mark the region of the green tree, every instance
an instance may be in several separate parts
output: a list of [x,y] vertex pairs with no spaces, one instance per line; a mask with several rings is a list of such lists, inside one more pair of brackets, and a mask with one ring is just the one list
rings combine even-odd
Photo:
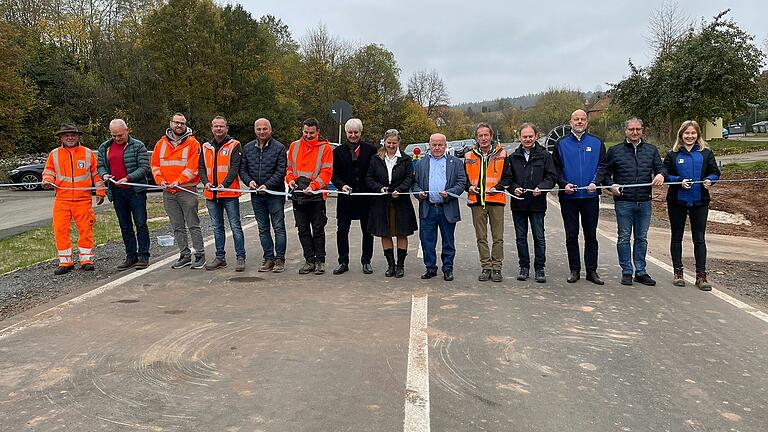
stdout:
[[16,29],[10,24],[0,21],[0,154],[5,155],[9,154],[20,149],[26,150],[25,146],[31,143],[23,141],[24,131],[24,124],[23,119],[33,110],[43,106],[36,98],[37,90],[33,83],[21,73],[25,57],[24,46],[24,38],[22,32]]
[[401,147],[411,143],[427,142],[431,134],[436,132],[437,128],[433,120],[427,116],[425,109],[418,103],[409,98],[405,98],[402,104],[401,110],[402,114],[402,125],[399,129],[401,133]]
[[369,44],[358,49],[349,59],[346,73],[351,74],[352,96],[350,102],[355,110],[355,115],[364,121],[364,131],[369,140],[377,142],[386,129],[393,127],[402,97],[402,89],[398,78],[400,71],[393,53],[380,45],[374,44]]
[[567,89],[550,89],[539,98],[535,106],[528,111],[525,121],[530,121],[537,125],[543,133],[546,133],[556,126],[567,123],[572,112],[576,110],[584,107],[583,95],[578,91]]

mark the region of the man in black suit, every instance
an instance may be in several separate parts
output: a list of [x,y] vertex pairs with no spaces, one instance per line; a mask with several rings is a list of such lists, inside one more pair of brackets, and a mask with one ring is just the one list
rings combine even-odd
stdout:
[[339,145],[333,152],[333,171],[332,182],[339,191],[353,194],[338,194],[336,215],[337,221],[337,245],[339,265],[333,270],[333,274],[338,275],[349,271],[349,233],[352,220],[360,220],[362,235],[362,252],[361,261],[364,274],[374,273],[370,263],[373,252],[373,235],[367,232],[368,215],[371,203],[371,196],[354,196],[355,192],[369,192],[365,180],[371,159],[377,150],[373,145],[363,142],[361,138],[363,127],[362,122],[354,117],[345,123],[346,143]]

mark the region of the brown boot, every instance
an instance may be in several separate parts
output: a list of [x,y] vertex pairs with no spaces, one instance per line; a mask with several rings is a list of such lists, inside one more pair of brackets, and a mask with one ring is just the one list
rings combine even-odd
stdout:
[[674,268],[674,270],[673,285],[683,287],[685,286],[684,274],[683,273],[683,269],[682,267],[680,268]]
[[700,290],[705,291],[711,291],[712,287],[710,283],[708,283],[707,278],[707,273],[705,272],[700,272],[702,273],[697,273],[696,280],[696,285]]

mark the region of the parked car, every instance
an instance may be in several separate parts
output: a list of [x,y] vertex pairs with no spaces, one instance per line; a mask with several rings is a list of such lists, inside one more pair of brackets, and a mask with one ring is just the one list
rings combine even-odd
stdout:
[[728,139],[730,134],[729,135],[729,130],[727,128],[723,128],[722,135],[723,139]]
[[[38,190],[42,189],[41,185],[33,183],[38,183],[42,181],[42,175],[45,165],[44,161],[43,163],[39,163],[19,166],[9,172],[9,178],[11,183],[28,183],[20,188],[26,190]],[[152,175],[150,171],[146,177],[147,181],[149,185],[155,185],[154,177]],[[152,151],[147,152],[151,161]]]

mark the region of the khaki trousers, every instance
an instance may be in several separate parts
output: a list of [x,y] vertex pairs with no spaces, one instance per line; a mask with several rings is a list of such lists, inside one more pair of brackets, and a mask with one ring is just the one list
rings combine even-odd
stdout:
[[[503,254],[504,216],[505,206],[488,205],[484,207],[480,206],[472,206],[471,209],[474,229],[476,236],[479,255],[482,269],[497,270],[502,270]],[[489,249],[487,237],[489,221],[490,222],[492,242],[492,247]]]

